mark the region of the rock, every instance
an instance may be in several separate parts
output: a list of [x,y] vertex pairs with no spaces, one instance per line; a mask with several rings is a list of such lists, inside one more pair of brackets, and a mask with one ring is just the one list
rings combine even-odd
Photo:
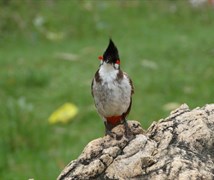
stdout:
[[141,179],[145,180],[149,179],[154,180],[203,180],[214,180],[214,104],[207,105],[201,108],[190,110],[188,106],[184,104],[180,107],[172,112],[168,117],[152,124],[149,129],[145,132],[138,121],[129,121],[128,124],[134,136],[132,139],[127,139],[124,135],[124,125],[119,125],[112,130],[119,138],[113,138],[109,136],[105,136],[92,141],[86,146],[79,158],[68,164],[58,177],[58,180],[89,179],[121,179]]

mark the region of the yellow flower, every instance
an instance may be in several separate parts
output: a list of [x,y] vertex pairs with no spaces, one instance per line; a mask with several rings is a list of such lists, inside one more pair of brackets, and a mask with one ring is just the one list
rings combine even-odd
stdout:
[[66,103],[64,104],[53,112],[48,119],[48,120],[50,124],[54,124],[59,122],[66,123],[75,117],[75,116],[78,112],[78,109],[74,104],[70,103]]

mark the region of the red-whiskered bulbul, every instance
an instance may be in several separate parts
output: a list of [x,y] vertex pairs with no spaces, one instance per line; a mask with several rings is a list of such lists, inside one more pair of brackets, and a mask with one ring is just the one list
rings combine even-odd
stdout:
[[131,132],[128,126],[126,118],[130,111],[132,102],[132,95],[134,92],[134,90],[132,82],[128,75],[120,69],[120,60],[118,51],[112,40],[110,38],[109,44],[106,50],[103,55],[104,56],[99,56],[100,64],[99,68],[96,73],[91,85],[92,95],[94,99],[95,105],[99,114],[104,121],[105,126],[106,134],[112,136],[112,131],[111,133],[112,128],[113,128],[119,124],[124,124],[125,128],[125,136],[129,136]]

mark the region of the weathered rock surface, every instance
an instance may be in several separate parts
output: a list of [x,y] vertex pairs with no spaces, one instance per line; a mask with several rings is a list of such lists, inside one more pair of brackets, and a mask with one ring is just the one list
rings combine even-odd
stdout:
[[152,124],[148,130],[145,133],[137,121],[129,121],[129,126],[134,134],[134,138],[129,140],[123,136],[124,132],[124,128],[122,124],[113,129],[119,138],[113,138],[109,136],[105,136],[92,141],[85,148],[79,158],[68,164],[58,177],[58,180],[89,179],[121,179],[164,180],[214,180],[214,104],[207,105],[201,108],[190,110],[187,105],[184,104],[170,114],[170,116]]

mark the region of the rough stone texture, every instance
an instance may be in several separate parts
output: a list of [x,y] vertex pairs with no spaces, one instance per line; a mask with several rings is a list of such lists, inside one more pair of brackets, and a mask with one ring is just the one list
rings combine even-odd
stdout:
[[214,104],[207,105],[201,108],[191,110],[185,104],[180,107],[171,113],[169,117],[162,119],[158,122],[154,122],[145,133],[142,129],[139,122],[135,121],[129,121],[129,126],[134,134],[134,138],[129,140],[124,137],[124,126],[122,125],[117,126],[113,130],[119,138],[113,138],[109,136],[105,136],[92,141],[86,146],[79,158],[68,164],[58,177],[58,180],[85,179],[120,179],[141,179],[145,180],[149,179],[154,180],[214,180]]

